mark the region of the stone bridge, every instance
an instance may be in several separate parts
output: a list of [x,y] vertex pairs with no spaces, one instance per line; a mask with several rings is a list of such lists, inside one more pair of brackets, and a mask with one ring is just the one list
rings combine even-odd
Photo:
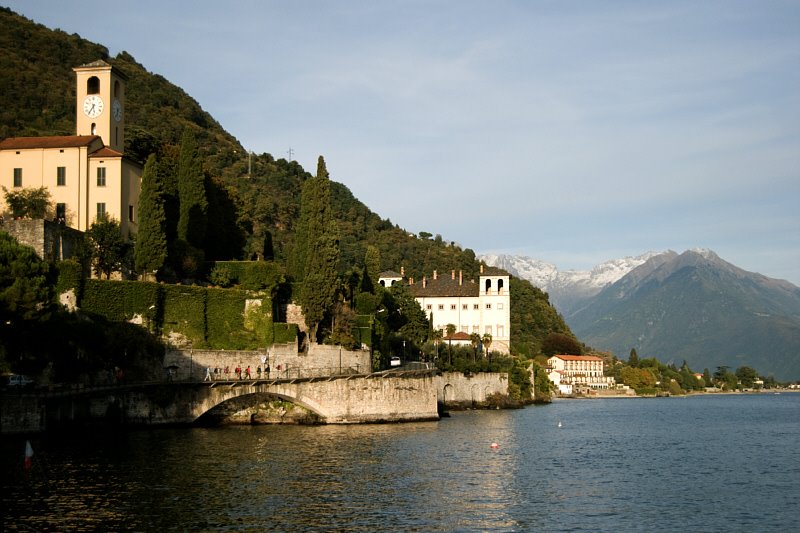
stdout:
[[185,425],[195,423],[204,414],[227,401],[252,395],[269,395],[295,403],[316,414],[322,423],[335,424],[438,420],[436,371],[428,370],[405,371],[390,371],[366,374],[286,379],[259,379],[228,381],[192,381],[168,383],[150,383],[72,391],[7,395],[3,397],[1,427],[3,432],[13,432],[13,426],[27,432],[65,426],[117,423],[123,425]]

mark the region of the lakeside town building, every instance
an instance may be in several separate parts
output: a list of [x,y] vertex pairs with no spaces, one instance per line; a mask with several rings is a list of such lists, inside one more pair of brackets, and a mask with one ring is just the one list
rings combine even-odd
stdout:
[[[125,130],[125,85],[127,77],[102,59],[73,69],[76,75],[76,134],[67,136],[27,137],[8,138],[0,141],[0,185],[9,191],[17,191],[27,188],[46,188],[55,204],[54,221],[84,232],[100,217],[106,215],[118,221],[124,237],[136,234],[138,227],[138,202],[141,184],[142,166],[124,156]],[[0,214],[8,209],[4,197],[0,197]]]
[[547,368],[548,376],[558,389],[559,393],[563,395],[569,395],[587,389],[609,389],[615,387],[615,379],[611,376],[604,376],[603,362],[602,358],[595,356],[555,355],[547,359]]
[[390,287],[396,283],[406,282],[409,290],[431,321],[433,328],[442,331],[446,336],[447,324],[456,326],[456,332],[449,340],[452,344],[467,345],[471,343],[470,334],[476,333],[482,337],[486,334],[492,335],[492,343],[488,349],[506,354],[510,352],[510,299],[509,276],[504,270],[485,266],[481,264],[479,281],[464,279],[463,272],[452,270],[449,276],[442,276],[435,269],[430,279],[425,275],[419,283],[412,278],[406,279],[402,267],[400,275],[392,270],[380,274],[379,283],[385,287]]

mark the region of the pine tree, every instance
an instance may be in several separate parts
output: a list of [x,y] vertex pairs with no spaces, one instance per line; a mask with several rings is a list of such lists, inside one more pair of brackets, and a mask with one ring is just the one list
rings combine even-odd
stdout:
[[145,275],[157,272],[165,263],[167,255],[166,220],[164,208],[162,184],[157,171],[157,161],[155,155],[151,155],[148,159],[143,170],[141,190],[139,200],[139,225],[135,248],[135,267],[138,272]]
[[206,230],[208,205],[200,159],[198,155],[195,137],[191,130],[186,129],[182,137],[178,167],[178,189],[180,208],[180,214],[178,224],[178,238],[193,247],[198,248],[203,248]]

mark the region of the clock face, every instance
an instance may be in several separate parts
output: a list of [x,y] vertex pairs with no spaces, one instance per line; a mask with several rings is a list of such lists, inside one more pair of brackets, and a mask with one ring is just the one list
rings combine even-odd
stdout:
[[121,121],[122,117],[122,106],[119,100],[114,99],[112,105],[112,113],[114,118],[117,122]]
[[104,105],[102,100],[99,96],[95,95],[88,95],[84,101],[83,106],[83,110],[86,116],[91,118],[95,118],[101,114],[103,110]]

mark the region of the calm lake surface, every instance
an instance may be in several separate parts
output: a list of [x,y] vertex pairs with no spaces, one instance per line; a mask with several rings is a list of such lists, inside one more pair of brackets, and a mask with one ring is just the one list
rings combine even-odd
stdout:
[[276,426],[146,430],[86,435],[46,435],[32,438],[35,465],[27,473],[23,468],[24,438],[2,438],[2,529],[6,531],[688,531],[795,531],[800,521],[800,394],[785,394],[727,395],[656,399],[559,400],[550,405],[519,410],[456,413],[440,422],[358,426]]

